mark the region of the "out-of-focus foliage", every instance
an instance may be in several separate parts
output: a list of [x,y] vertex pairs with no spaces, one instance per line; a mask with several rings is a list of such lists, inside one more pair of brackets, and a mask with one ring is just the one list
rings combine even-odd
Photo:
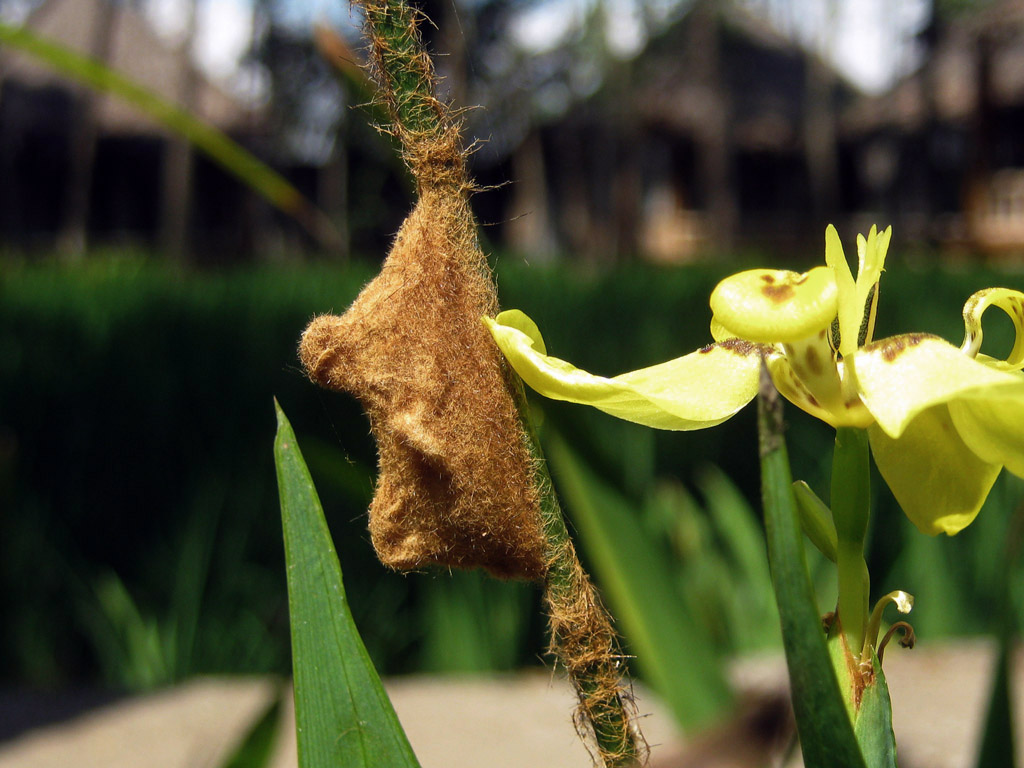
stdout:
[[[287,670],[287,627],[279,525],[268,437],[273,431],[271,397],[277,395],[297,430],[343,561],[352,608],[371,655],[382,671],[507,668],[534,663],[543,646],[543,620],[534,589],[470,574],[405,577],[385,571],[374,559],[364,525],[376,459],[365,418],[355,401],[316,389],[300,372],[295,351],[299,334],[313,313],[343,310],[374,271],[372,267],[278,266],[218,273],[184,273],[144,258],[96,254],[77,264],[4,262],[0,272],[0,611],[6,622],[0,641],[0,678],[28,682],[106,679],[124,685],[147,686],[197,672]],[[547,330],[549,350],[603,374],[613,374],[691,351],[709,340],[707,298],[723,268],[706,266],[675,270],[641,267],[600,273],[502,264],[498,272],[504,306],[524,308]],[[565,403],[545,403],[545,417],[576,449],[587,466],[637,509],[660,498],[674,513],[642,522],[656,538],[678,523],[679,537],[662,543],[681,557],[706,542],[725,563],[738,562],[718,532],[720,524],[700,511],[718,497],[698,467],[709,462],[721,468],[749,503],[757,499],[758,475],[752,413],[744,413],[719,428],[697,434],[654,433]],[[912,530],[879,482],[870,557],[878,594],[914,585],[914,626],[923,637],[988,631],[994,561],[989,555],[1022,493],[1019,482],[1003,477],[975,525],[954,539],[928,539]],[[955,307],[976,289],[1006,280],[983,270],[910,272],[896,262],[887,273],[878,337],[913,328],[958,340],[963,328]],[[820,424],[790,408],[788,439],[794,470],[823,496],[829,469],[821,464],[833,437]],[[770,638],[759,633],[720,631],[731,648],[762,647]],[[986,344],[1009,346],[1009,323],[986,316]],[[727,628],[743,602],[708,613]],[[699,595],[714,579],[711,572],[690,587]],[[1024,606],[1024,593],[1013,593],[1014,605]],[[687,493],[704,502],[689,508]]]

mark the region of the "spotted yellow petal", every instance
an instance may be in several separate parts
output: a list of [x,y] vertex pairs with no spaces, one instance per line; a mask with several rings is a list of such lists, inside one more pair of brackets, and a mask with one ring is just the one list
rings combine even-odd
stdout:
[[671,430],[695,430],[716,425],[730,418],[756,395],[763,347],[737,339],[716,343],[680,358],[612,378],[593,375],[557,358],[547,356],[539,331],[527,316],[515,309],[484,320],[501,350],[524,382],[543,396],[592,406],[619,418],[656,428]]
[[716,338],[729,335],[761,343],[779,343],[799,341],[828,328],[836,313],[836,287],[831,269],[819,267],[802,274],[784,270],[754,269],[733,275],[718,283],[711,296],[710,304],[714,314],[712,328]]
[[962,440],[946,406],[942,404],[923,411],[894,439],[878,426],[869,427],[869,438],[873,456],[880,472],[907,516],[922,532],[934,535],[939,533],[956,534],[974,520],[1000,471],[1000,465],[983,461]]
[[865,428],[873,423],[874,419],[856,395],[847,400],[843,399],[827,405],[820,401],[797,374],[793,367],[789,358],[780,354],[767,357],[767,363],[773,382],[780,393],[788,400],[806,412],[834,427],[850,427]]
[[1024,478],[1024,377],[1021,377],[1020,387],[1014,391],[1002,388],[987,398],[965,398],[952,401],[949,406],[952,419],[965,443],[983,460],[1004,466],[1012,473]]
[[769,358],[767,363],[772,380],[777,390],[789,401],[811,415],[824,421],[834,427],[838,426],[832,413],[822,406],[795,372],[789,360],[784,355],[777,355]]
[[891,437],[898,438],[917,415],[933,406],[964,398],[984,400],[990,398],[1015,397],[1021,385],[1019,376],[1011,372],[1001,371],[969,357],[947,342],[927,334],[907,334],[878,341],[864,347],[849,358],[860,398],[882,429]]
[[843,400],[842,382],[840,377],[839,364],[836,360],[827,329],[823,329],[813,337],[801,341],[784,344],[783,349],[786,359],[801,382],[823,408],[834,411],[839,409]]

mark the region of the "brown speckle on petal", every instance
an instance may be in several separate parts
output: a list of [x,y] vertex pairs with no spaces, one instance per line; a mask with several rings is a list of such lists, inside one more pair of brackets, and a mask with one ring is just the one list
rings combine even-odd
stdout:
[[808,346],[805,352],[805,361],[810,372],[816,376],[820,376],[824,370],[822,362],[816,350],[813,346]]
[[923,333],[910,333],[884,339],[865,346],[862,351],[870,353],[880,351],[883,361],[892,362],[908,349],[915,347],[925,340],[931,338],[938,338],[931,334]]
[[768,348],[764,345],[737,338],[731,338],[726,340],[707,345],[699,350],[699,354],[708,354],[717,348],[729,351],[740,356],[748,356],[754,354],[764,355],[768,352]]
[[761,287],[761,293],[774,302],[778,303],[782,303],[791,299],[795,293],[793,286],[789,284],[769,284]]

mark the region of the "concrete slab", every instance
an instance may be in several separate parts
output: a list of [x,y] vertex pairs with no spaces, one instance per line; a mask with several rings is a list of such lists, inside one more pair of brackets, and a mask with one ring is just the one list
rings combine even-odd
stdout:
[[[282,683],[266,678],[206,678],[158,693],[118,701],[64,723],[30,731],[0,746],[0,768],[216,768],[228,756],[251,725],[270,704]],[[567,683],[539,669],[512,676],[476,677],[412,677],[390,680],[385,685],[424,768],[587,768],[592,762],[572,726],[574,697]],[[886,669],[893,700],[895,726],[902,768],[970,768],[985,711],[994,652],[991,643],[969,642],[904,650],[892,647],[887,654]],[[728,745],[744,738],[727,729],[684,746],[683,738],[657,698],[638,687],[638,706],[655,767],[746,765]],[[786,672],[779,654],[738,661],[732,672],[739,688],[753,696],[777,694],[785,688]],[[296,768],[292,711],[287,707],[272,768]],[[1015,682],[1018,728],[1024,732],[1024,668],[1018,662]]]

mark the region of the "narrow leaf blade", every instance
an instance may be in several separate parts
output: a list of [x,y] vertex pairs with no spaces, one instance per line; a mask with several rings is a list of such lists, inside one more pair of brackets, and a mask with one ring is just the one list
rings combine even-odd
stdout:
[[874,681],[864,689],[854,731],[868,768],[897,768],[897,754],[892,722],[892,707],[886,679],[876,656],[873,660],[875,670]]
[[1016,768],[1016,747],[1015,743],[1014,710],[1011,687],[1012,675],[1013,633],[1005,628],[1000,634],[998,652],[992,676],[990,697],[976,764],[977,768]]
[[284,532],[292,642],[297,737],[300,768],[376,768],[382,765],[397,768],[420,768],[354,624],[344,590],[341,570],[316,491],[287,418],[275,401],[278,423],[275,454]]
[[266,768],[270,763],[278,737],[282,699],[280,693],[252,726],[232,754],[220,764],[220,768]]
[[60,43],[38,36],[26,28],[0,23],[0,43],[12,46],[33,57],[40,63],[97,91],[114,95],[157,123],[185,139],[280,210],[294,218],[314,236],[327,245],[335,244],[340,236],[324,213],[314,206],[288,181],[223,132],[195,117],[189,112],[166,100],[129,77]]
[[770,565],[780,616],[794,709],[806,768],[865,768],[865,762],[855,737],[828,650],[807,567],[785,442],[782,436],[781,402],[769,379],[763,373],[759,423],[761,450],[762,491]]

